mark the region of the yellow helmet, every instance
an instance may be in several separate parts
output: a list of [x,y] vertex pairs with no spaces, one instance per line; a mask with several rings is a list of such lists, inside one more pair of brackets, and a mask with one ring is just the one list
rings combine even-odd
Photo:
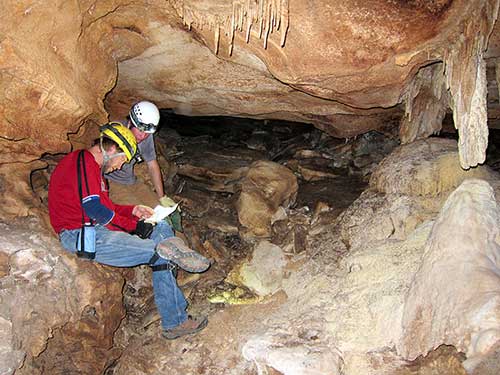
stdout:
[[105,137],[109,138],[118,144],[118,145],[125,154],[128,162],[132,160],[136,154],[137,150],[137,143],[136,139],[131,130],[122,124],[117,122],[110,122],[100,127],[100,133],[101,137]]

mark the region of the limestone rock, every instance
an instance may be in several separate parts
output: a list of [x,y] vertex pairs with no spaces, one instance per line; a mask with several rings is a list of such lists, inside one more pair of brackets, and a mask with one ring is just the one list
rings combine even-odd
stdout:
[[259,159],[263,157],[262,153],[251,150],[243,149],[227,149],[222,152],[210,143],[210,137],[197,137],[187,141],[183,145],[183,154],[175,160],[178,167],[177,173],[181,176],[187,177],[196,181],[199,186],[207,190],[221,192],[229,192],[234,193],[237,189],[237,185],[241,179],[245,176],[248,171],[248,167],[252,164],[253,160]]
[[409,143],[421,138],[425,138],[440,131],[442,127],[442,122],[445,116],[449,99],[445,85],[444,64],[435,64],[428,67],[422,68],[414,78],[413,81],[407,88],[405,104],[405,116],[402,118],[400,128],[400,137],[403,144]]
[[41,207],[40,200],[37,200],[30,185],[30,176],[32,171],[37,169],[46,167],[46,164],[40,161],[35,161],[28,163],[8,163],[0,164],[0,194],[4,203],[1,210],[6,217],[26,216],[30,213],[32,209]]
[[334,6],[328,0],[320,0],[313,9],[305,1],[259,2],[260,10],[253,2],[214,0],[161,0],[141,1],[107,0],[95,3],[54,0],[49,4],[33,1],[7,0],[0,12],[0,88],[0,135],[2,176],[6,176],[22,165],[22,171],[0,194],[4,200],[15,191],[20,197],[17,207],[4,211],[11,216],[27,215],[39,203],[27,189],[16,190],[17,182],[27,187],[30,172],[41,167],[35,161],[44,155],[61,153],[87,145],[97,135],[97,125],[107,120],[109,111],[112,118],[123,118],[131,104],[139,98],[154,100],[161,108],[171,108],[177,113],[191,115],[227,115],[309,122],[330,134],[347,137],[397,124],[403,112],[400,103],[417,99],[412,78],[422,66],[442,60],[456,125],[460,134],[460,164],[465,168],[482,162],[487,143],[485,58],[499,57],[495,44],[485,53],[490,35],[498,12],[498,0],[445,0],[437,2],[412,1],[408,3],[369,1],[360,5],[358,1],[350,0]]
[[[371,189],[362,193],[360,197],[346,210],[339,216],[338,221],[342,242],[352,249],[356,249],[365,246],[369,243],[376,243],[388,240],[404,240],[417,226],[430,219],[439,211],[439,200],[429,200],[397,194],[385,195],[378,194]],[[378,220],[372,220],[375,216]]]
[[415,276],[405,301],[402,338],[397,347],[399,352],[405,357],[412,359],[424,354],[442,344],[449,344],[466,353],[468,359],[485,354],[500,341],[500,276],[500,259],[499,214],[492,188],[485,181],[472,179],[464,181],[448,198],[435,223],[426,246],[422,264]]
[[239,221],[245,227],[253,234],[257,236],[266,236],[270,235],[271,225],[271,220],[280,205],[286,207],[294,203],[298,188],[297,179],[293,173],[287,168],[276,163],[265,161],[259,161],[252,164],[247,174],[241,183],[241,192],[236,205]]
[[2,245],[0,252],[8,257],[2,256],[2,262],[8,261],[8,272],[0,277],[2,287],[0,291],[0,333],[2,345],[0,367],[0,374],[34,374],[64,372],[71,373],[93,374],[102,372],[109,360],[115,359],[120,353],[111,349],[113,342],[113,335],[124,314],[121,298],[122,278],[117,271],[88,262],[77,260],[75,256],[67,254],[60,246],[57,240],[40,230],[40,221],[32,218],[8,224],[0,223],[0,230],[2,234]]
[[0,370],[2,374],[10,375],[14,373],[21,365],[23,361],[25,354],[22,350],[16,349],[14,339],[13,341],[12,322],[0,316]]
[[[377,111],[376,107],[392,107],[399,102],[406,85],[416,70],[432,61],[444,60],[449,49],[467,27],[473,32],[481,32],[482,43],[487,42],[494,15],[494,1],[468,1],[413,2],[404,5],[392,2],[368,2],[362,5],[351,0],[335,6],[326,1],[317,2],[313,10],[306,2],[259,2],[260,11],[253,2],[212,0],[169,1],[173,9],[181,25],[171,21],[165,25],[164,17],[156,16],[154,28],[142,30],[155,45],[141,55],[121,63],[118,84],[108,101],[108,107],[113,111],[123,111],[127,99],[148,94],[165,108],[174,108],[177,113],[198,115],[229,114],[262,118],[268,116],[279,119],[311,122],[333,135],[350,136],[383,126],[384,122],[400,110]],[[469,13],[477,8],[477,15],[490,11],[491,16],[480,22],[465,24]],[[387,15],[391,22],[373,22]],[[192,82],[204,82],[192,90]],[[277,29],[286,19],[286,27]],[[273,17],[267,17],[268,6]],[[328,32],[323,29],[325,24],[329,25]]]
[[454,124],[459,134],[459,145],[460,164],[465,169],[476,166],[485,161],[486,151],[488,143],[487,108],[486,99],[487,92],[486,63],[483,58],[484,52],[487,48],[488,39],[498,16],[499,0],[486,0],[475,6],[463,10],[468,12],[470,16],[465,19],[462,36],[454,40],[445,56],[446,72],[446,86],[449,90],[452,98],[451,105],[453,112]]
[[331,348],[325,347],[315,347],[313,351],[309,350],[306,346],[299,346],[293,341],[287,342],[286,338],[281,335],[274,337],[269,337],[252,339],[247,342],[241,351],[246,360],[254,362],[260,375],[268,374],[268,370],[273,370],[284,375],[309,375],[320,374],[341,375],[343,362],[338,352]]
[[457,143],[452,140],[432,138],[415,142],[410,145],[405,145],[398,148],[381,162],[378,168],[371,176],[370,185],[379,191],[388,194],[398,194],[428,196],[435,196],[454,189],[466,178],[496,179],[486,167],[473,168],[467,171],[462,169],[458,160]]
[[281,288],[284,271],[286,264],[286,260],[283,252],[281,248],[267,241],[260,241],[254,250],[249,261],[244,261],[229,273],[226,281],[235,285],[242,285],[248,288],[259,296],[264,296],[275,293]]
[[309,230],[311,220],[309,211],[303,209],[297,210],[289,209],[286,217],[283,218],[273,223],[272,228],[272,236],[271,238],[273,243],[279,245],[285,253],[292,254],[297,254],[306,250],[307,245],[306,240]]

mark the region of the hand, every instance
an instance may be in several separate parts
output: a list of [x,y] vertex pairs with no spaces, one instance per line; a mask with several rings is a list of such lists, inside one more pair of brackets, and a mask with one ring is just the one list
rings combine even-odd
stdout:
[[154,210],[150,207],[142,205],[138,205],[136,206],[135,206],[132,212],[132,214],[140,219],[145,219],[150,217],[154,214]]
[[143,220],[139,220],[137,223],[136,228],[134,233],[140,237],[141,239],[145,239],[149,238],[153,231],[153,226],[151,223],[147,223]]
[[159,199],[160,205],[162,205],[164,207],[170,207],[175,205],[177,203],[169,197],[165,195],[163,197]]

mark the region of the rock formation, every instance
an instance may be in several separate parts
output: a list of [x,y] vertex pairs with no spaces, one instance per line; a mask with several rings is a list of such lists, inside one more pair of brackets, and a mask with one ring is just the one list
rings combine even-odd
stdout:
[[500,342],[500,279],[499,275],[500,263],[500,245],[498,233],[499,214],[493,190],[484,180],[465,180],[449,197],[437,218],[425,247],[421,266],[415,275],[405,300],[403,318],[403,330],[402,339],[398,346],[398,351],[408,358],[413,359],[443,344],[452,345],[467,355],[468,370],[474,367],[472,363],[478,361]]
[[257,236],[269,236],[271,231],[271,219],[280,206],[287,207],[295,202],[298,187],[297,180],[293,173],[288,169],[276,163],[263,161],[258,161],[251,165],[246,176],[241,183],[241,191],[236,206],[240,223],[249,230],[250,234]]

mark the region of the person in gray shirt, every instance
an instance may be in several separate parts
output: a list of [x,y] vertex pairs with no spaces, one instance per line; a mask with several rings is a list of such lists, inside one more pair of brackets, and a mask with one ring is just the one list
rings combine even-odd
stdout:
[[155,207],[158,201],[162,202],[166,197],[164,191],[163,181],[160,167],[157,160],[154,141],[154,137],[160,118],[160,114],[156,105],[148,101],[140,101],[131,107],[127,121],[124,125],[130,128],[138,143],[138,152],[147,165],[149,174],[156,193],[156,198],[152,191],[144,191],[144,186],[136,184],[137,180],[134,171],[134,166],[140,161],[136,158],[129,163],[126,163],[121,169],[106,175],[106,177],[110,182],[110,193],[114,196],[118,204],[121,199],[120,191],[133,189],[134,194],[137,199],[137,203],[140,203]]

